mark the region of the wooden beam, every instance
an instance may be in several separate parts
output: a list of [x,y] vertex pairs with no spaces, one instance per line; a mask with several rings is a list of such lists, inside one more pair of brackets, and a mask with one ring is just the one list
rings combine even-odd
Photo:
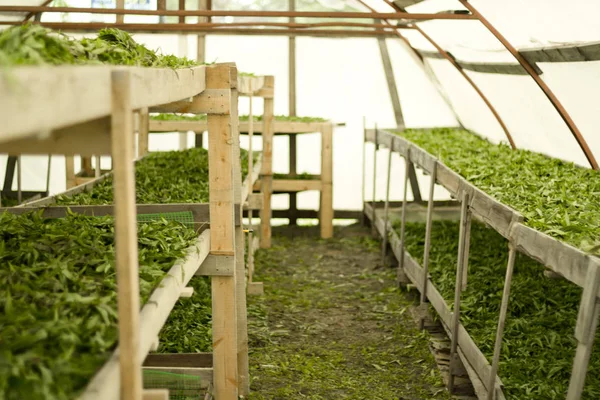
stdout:
[[333,126],[327,125],[321,130],[321,181],[320,204],[320,228],[321,238],[327,239],[333,237]]
[[[272,97],[264,99],[263,116],[263,131],[262,135],[263,143],[262,156],[261,187],[260,189],[263,194],[263,208],[260,213],[261,225],[260,248],[271,248],[271,200],[273,189],[273,172],[272,168],[273,146],[274,120],[274,101]],[[264,86],[268,88],[274,89],[274,76],[265,76],[265,81]]]
[[[119,10],[125,10],[125,0],[116,0],[116,9]],[[124,21],[124,14],[119,13],[119,14],[116,15],[116,22],[119,23],[123,23]]]
[[135,193],[133,125],[133,109],[131,100],[132,84],[130,71],[122,70],[112,72],[112,111],[111,134],[113,164],[115,209],[115,251],[119,325],[120,397],[124,399],[141,400],[143,387],[141,369],[139,312],[140,308],[138,262],[137,229],[135,206]]
[[[211,230],[211,254],[218,256],[233,256],[232,267],[235,271],[235,252],[234,213],[233,152],[232,119],[230,114],[219,115],[208,114],[209,136],[209,165]],[[237,335],[236,280],[235,275],[231,277],[213,277],[211,286],[212,290],[214,389],[214,395],[221,400],[237,400],[238,396]],[[208,89],[231,89],[232,83],[231,72],[236,70],[223,64],[207,68],[206,83]]]

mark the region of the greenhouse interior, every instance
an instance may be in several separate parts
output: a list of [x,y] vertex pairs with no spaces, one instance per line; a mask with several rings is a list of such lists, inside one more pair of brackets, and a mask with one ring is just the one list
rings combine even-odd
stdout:
[[600,3],[588,0],[505,0],[0,0],[0,400],[249,400],[600,399],[600,350],[595,348],[600,310],[600,139],[598,128],[600,80]]

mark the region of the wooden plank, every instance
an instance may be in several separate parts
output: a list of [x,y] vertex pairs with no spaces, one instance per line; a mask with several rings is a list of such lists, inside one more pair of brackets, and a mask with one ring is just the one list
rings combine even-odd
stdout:
[[469,191],[471,199],[470,207],[477,216],[487,224],[494,228],[500,234],[505,238],[509,238],[510,231],[513,221],[522,221],[523,217],[513,209],[499,202],[484,192],[463,180],[460,182],[461,190]]
[[[205,70],[204,66],[176,69],[113,66],[25,66],[11,70],[11,79],[0,80],[0,92],[4,94],[0,99],[0,119],[4,121],[0,130],[0,142],[29,138],[35,141],[46,139],[50,131],[109,116],[111,112],[110,106],[111,96],[111,71],[127,71],[131,73],[132,86],[131,105],[135,109],[163,104],[191,97],[203,91]],[[86,131],[79,131],[83,136]]]
[[237,82],[238,91],[240,96],[250,96],[255,97],[265,86],[265,76],[256,76],[242,75],[238,75]]
[[557,273],[561,274],[566,279],[581,287],[585,287],[588,264],[588,258],[599,260],[595,257],[591,257],[574,247],[559,241],[541,232],[537,231],[522,224],[517,224],[513,229],[511,236],[518,250],[524,253],[528,256],[540,262],[548,268]]
[[[421,308],[426,307],[427,295],[427,282],[429,275],[429,262],[431,243],[431,235],[433,219],[434,199],[434,195],[436,180],[436,173],[437,169],[435,163],[432,169],[432,173],[430,177],[430,186],[427,210],[426,223],[426,229],[423,260],[423,273],[421,289],[420,304]],[[421,317],[420,324],[420,328],[423,329],[424,319]]]
[[[334,219],[352,219],[357,220],[361,218],[362,211],[358,210],[334,210]],[[298,209],[296,213],[297,218],[310,219],[315,219],[319,217],[319,210]],[[273,218],[289,218],[289,210],[276,210],[278,209],[272,211]]]
[[[232,115],[220,115],[208,114],[209,154],[210,207],[211,217],[211,253],[217,255],[235,256],[234,211],[233,156]],[[238,394],[237,347],[236,282],[234,277],[212,277],[212,293],[214,380],[214,395],[221,400],[237,400]],[[207,69],[207,89],[231,89],[231,72],[234,68],[216,65]]]
[[207,131],[208,127],[207,121],[191,121],[189,120],[171,121],[151,120],[149,122],[149,132],[185,132],[190,131],[199,132],[203,132]]
[[135,192],[133,126],[133,108],[131,103],[132,81],[130,73],[125,71],[114,71],[111,81],[112,101],[111,136],[113,161],[115,212],[115,267],[117,274],[117,287],[119,330],[120,399],[141,400],[143,385],[141,371],[141,366],[139,310],[140,306],[138,264],[137,230],[135,203]]
[[221,89],[206,89],[202,92],[189,99],[179,100],[172,102],[158,105],[150,107],[149,111],[155,113],[185,113],[202,114],[206,113],[213,114],[229,114],[231,105],[230,106],[229,90]]
[[[322,182],[319,180],[283,179],[274,179],[272,182],[272,192],[295,192],[311,190],[321,190],[322,186]],[[254,190],[259,190],[262,186],[262,178],[255,182]]]
[[[261,223],[260,248],[271,248],[271,217],[272,211],[271,204],[271,200],[273,189],[273,180],[272,176],[273,172],[272,168],[273,146],[274,122],[274,101],[272,97],[264,99],[263,129],[264,131],[262,136],[263,142],[263,156],[261,176],[261,191],[264,197],[263,202],[263,208],[260,213]],[[265,77],[264,87],[274,89],[274,76]]]
[[437,178],[438,182],[448,190],[452,195],[456,197],[458,193],[460,184],[463,179],[462,177],[446,166],[441,162],[437,162]]
[[167,389],[145,389],[142,393],[142,399],[145,400],[169,400],[169,390]]
[[[321,238],[329,238],[333,237],[333,127],[330,125],[324,127],[321,133],[321,182],[320,205],[320,228]],[[274,180],[274,191],[277,186]]]
[[143,365],[145,367],[153,367],[172,368],[176,367],[183,368],[213,368],[213,357],[212,353],[154,353],[152,354],[148,354],[145,359]]
[[385,260],[387,255],[388,241],[388,230],[389,204],[390,189],[391,177],[391,168],[392,152],[391,147],[388,150],[388,158],[386,180],[386,193],[384,211],[383,221],[384,225],[382,237],[383,238],[381,252],[382,264]]

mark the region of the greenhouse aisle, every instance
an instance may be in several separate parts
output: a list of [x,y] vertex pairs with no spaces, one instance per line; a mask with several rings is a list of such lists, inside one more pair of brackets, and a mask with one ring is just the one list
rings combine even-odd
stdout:
[[265,296],[248,298],[251,372],[252,376],[250,399],[382,399],[450,399],[449,395],[443,385],[441,375],[429,350],[427,337],[419,331],[410,311],[413,302],[395,285],[395,269],[382,266],[379,250],[379,242],[371,239],[366,228],[356,225],[337,228],[334,240],[319,240],[317,228],[275,228],[272,249],[258,251],[256,255],[256,281],[264,281]]

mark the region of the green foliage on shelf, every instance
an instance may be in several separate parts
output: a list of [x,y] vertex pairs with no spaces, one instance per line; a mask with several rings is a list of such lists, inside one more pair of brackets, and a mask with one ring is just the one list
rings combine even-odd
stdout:
[[187,353],[208,352],[212,351],[212,314],[211,285],[209,277],[199,276],[191,279],[188,285],[194,288],[194,294],[189,298],[180,299],[169,316],[168,320],[162,329],[159,336],[159,353]]
[[312,174],[306,173],[308,172],[304,172],[298,174],[294,176],[292,176],[288,174],[280,173],[274,173],[273,176],[274,179],[280,179],[301,180],[317,180],[321,179],[319,177]]
[[[573,336],[582,289],[563,279],[548,279],[543,274],[543,266],[522,254],[518,254],[511,286],[511,292],[502,348],[499,375],[503,382],[508,399],[548,400],[565,398],[575,353],[576,341]],[[508,258],[508,242],[492,229],[475,221],[472,226],[468,272],[468,285],[461,298],[461,321],[487,358],[491,362]],[[459,222],[449,221],[433,221],[429,271],[434,284],[451,308],[454,300],[459,230]],[[425,223],[406,223],[406,248],[414,258],[422,264],[424,247]],[[594,351],[586,381],[585,398],[590,399],[600,398],[600,380],[595,372],[600,368],[600,353]],[[398,232],[400,223],[396,223],[395,227]]]
[[496,199],[523,214],[527,225],[549,235],[595,255],[600,255],[600,173],[534,152],[523,150],[514,151],[505,144],[495,145],[467,131],[456,129],[436,129],[427,131],[409,130],[400,134],[438,158],[449,167],[464,177],[470,182]]
[[[0,310],[0,398],[12,400],[72,399],[82,390],[99,367],[108,359],[118,340],[116,277],[114,261],[114,230],[112,217],[89,217],[73,214],[61,219],[44,219],[40,213],[30,213],[18,216],[5,212],[0,218]],[[153,290],[178,258],[183,256],[196,237],[194,231],[176,222],[157,220],[151,222],[138,224],[139,272],[141,300],[144,304]]]
[[170,55],[159,54],[136,42],[129,33],[115,28],[107,28],[100,30],[96,38],[84,38],[79,40],[66,35],[35,24],[26,24],[13,27],[0,32],[0,65],[6,66],[17,65],[30,65],[95,64],[105,64],[150,67],[175,68],[188,67],[198,65],[195,61]]
[[[179,203],[207,203],[209,199],[208,164],[208,151],[202,148],[193,148],[187,150],[150,153],[136,164],[136,200],[138,204]],[[71,197],[57,196],[57,204],[66,205],[92,205],[113,204],[113,191],[112,178],[110,177],[95,185],[91,190],[79,193]],[[242,180],[248,174],[248,152],[242,149],[241,156]]]

